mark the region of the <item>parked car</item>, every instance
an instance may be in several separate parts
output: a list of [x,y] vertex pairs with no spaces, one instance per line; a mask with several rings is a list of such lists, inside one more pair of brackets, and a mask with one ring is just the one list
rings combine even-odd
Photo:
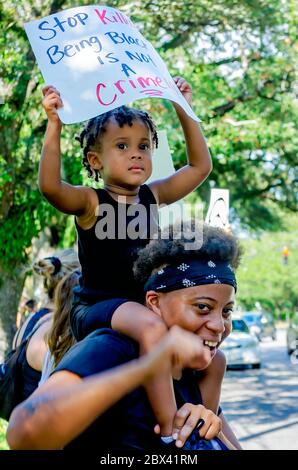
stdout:
[[255,335],[251,333],[248,326],[242,318],[235,317],[232,321],[232,332],[223,342],[220,347],[225,354],[227,361],[227,368],[243,368],[247,366],[257,369],[261,368],[261,359],[259,342]]
[[291,319],[290,317],[290,319],[287,331],[287,350],[289,355],[293,353],[297,348],[298,350],[298,310]]
[[244,312],[243,317],[250,329],[251,333],[255,334],[260,341],[266,337],[270,337],[274,340],[276,340],[276,329],[274,321],[272,315],[266,312]]

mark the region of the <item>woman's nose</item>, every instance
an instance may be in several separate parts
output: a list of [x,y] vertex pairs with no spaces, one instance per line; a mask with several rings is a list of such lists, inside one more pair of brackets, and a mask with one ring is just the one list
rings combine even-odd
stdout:
[[210,318],[208,324],[208,328],[218,334],[222,334],[225,330],[224,318],[222,317],[221,313],[218,313],[214,312],[214,313]]

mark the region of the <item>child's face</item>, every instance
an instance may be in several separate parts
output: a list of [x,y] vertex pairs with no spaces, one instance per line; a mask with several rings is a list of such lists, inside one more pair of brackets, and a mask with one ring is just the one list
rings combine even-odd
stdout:
[[94,159],[89,161],[92,167],[98,169],[105,183],[110,185],[124,187],[128,189],[132,189],[138,187],[146,181],[150,176],[152,172],[152,150],[153,146],[151,134],[146,125],[141,120],[134,120],[132,126],[124,125],[123,127],[119,127],[118,123],[111,119],[106,126],[106,131],[100,136],[99,149],[96,153],[97,157],[94,164]]
[[159,294],[159,303],[160,315],[168,327],[177,325],[200,336],[204,340],[208,340],[217,343],[217,346],[211,349],[212,356],[215,356],[218,345],[231,333],[231,315],[234,303],[235,292],[232,286],[224,284],[212,284],[208,285],[201,285]]

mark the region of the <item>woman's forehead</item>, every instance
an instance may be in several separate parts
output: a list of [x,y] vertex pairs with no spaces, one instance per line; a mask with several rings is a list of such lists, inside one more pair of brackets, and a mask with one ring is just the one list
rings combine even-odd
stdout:
[[214,302],[228,304],[226,303],[234,302],[235,296],[235,290],[232,285],[224,284],[207,284],[203,285],[200,285],[177,290],[171,292],[175,292],[175,296],[179,298],[183,299],[187,301],[192,300],[201,300],[205,299]]

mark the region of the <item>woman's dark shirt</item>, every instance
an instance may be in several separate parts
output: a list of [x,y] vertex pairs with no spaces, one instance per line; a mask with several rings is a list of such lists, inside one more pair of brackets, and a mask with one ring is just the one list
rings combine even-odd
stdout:
[[[148,450],[158,450],[161,446],[159,437],[153,431],[156,421],[144,389],[140,387],[127,395],[102,415],[85,431],[77,438],[70,443],[66,448],[71,449],[88,449],[103,453],[109,450],[127,450],[131,449]],[[66,354],[55,371],[67,370],[76,374],[83,378],[112,368],[133,359],[139,356],[138,345],[129,338],[114,331],[106,328],[94,332],[72,347]],[[203,403],[199,389],[197,373],[187,369],[183,374],[182,379],[174,383],[177,404],[180,408],[185,402],[196,403]]]
[[[22,387],[22,400],[27,399],[34,391],[38,386],[41,376],[41,371],[38,371],[30,366],[27,360],[26,355],[26,346],[20,356],[18,361],[21,365]],[[30,334],[37,323],[41,318],[48,314],[51,310],[47,308],[43,308],[34,314],[28,323],[23,336],[24,339]]]

